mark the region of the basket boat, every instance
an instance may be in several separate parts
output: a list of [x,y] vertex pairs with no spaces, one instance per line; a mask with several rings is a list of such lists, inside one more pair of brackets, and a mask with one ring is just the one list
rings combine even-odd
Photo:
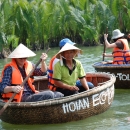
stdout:
[[130,89],[130,64],[115,65],[113,64],[103,64],[103,62],[96,62],[98,63],[94,63],[93,66],[94,67],[96,72],[103,72],[107,73],[114,74],[116,78],[116,81],[114,85],[115,85],[115,89]]
[[[102,73],[87,73],[86,76],[87,81],[88,81],[92,82],[95,86],[93,89],[76,94],[69,96],[64,97],[55,99],[51,99],[42,101],[34,102],[22,102],[18,103],[12,102],[9,105],[0,117],[2,121],[13,124],[48,124],[63,123],[67,122],[80,120],[92,116],[105,112],[111,105],[113,101],[114,95],[114,85],[116,78],[112,74]],[[48,82],[47,77],[37,77],[35,80],[34,85],[37,87],[35,88],[41,91],[47,89],[47,86]],[[1,102],[0,103],[0,110],[4,105],[6,103]]]

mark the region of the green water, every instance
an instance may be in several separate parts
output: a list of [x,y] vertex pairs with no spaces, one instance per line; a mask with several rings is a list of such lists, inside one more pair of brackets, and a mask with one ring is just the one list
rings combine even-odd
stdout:
[[[0,130],[130,130],[130,98],[129,93],[130,95],[130,90],[117,90],[116,88],[115,93],[115,95],[114,100],[111,106],[107,111],[103,113],[83,120],[72,122],[71,122],[60,124],[38,125],[14,125],[5,123],[1,121],[0,122]],[[92,66],[94,63],[102,60],[102,56],[103,48],[102,46],[98,46],[96,47],[81,47],[81,48],[83,51],[83,55],[81,55],[77,58],[81,61],[86,72],[94,72],[94,68]],[[49,51],[48,56],[47,63],[49,63],[50,58],[55,54],[58,52],[58,48],[54,48]],[[28,59],[35,63],[39,60],[39,56],[41,55],[42,51],[38,51],[37,53],[36,51],[37,56],[33,58],[30,58]],[[5,65],[8,61],[9,63],[9,59],[3,59],[5,60],[0,60],[0,71],[2,70],[4,63]],[[109,52],[112,50],[106,50]],[[53,114],[53,109],[52,112]]]

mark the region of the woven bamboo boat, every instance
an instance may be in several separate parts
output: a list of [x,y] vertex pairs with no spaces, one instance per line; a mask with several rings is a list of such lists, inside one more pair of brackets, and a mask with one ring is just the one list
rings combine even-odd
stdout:
[[[94,84],[96,86],[92,89],[84,92],[69,96],[60,98],[41,101],[35,102],[27,102],[15,103],[11,102],[4,112],[2,113],[1,117],[0,117],[2,121],[13,124],[46,124],[63,123],[67,122],[80,120],[92,116],[105,112],[111,105],[114,97],[114,85],[116,78],[112,74],[98,73],[87,73],[86,75],[86,79]],[[48,89],[47,88],[48,81],[46,77],[35,78],[35,83],[34,83],[37,89],[42,90]],[[0,102],[0,108],[4,107],[4,102]]]
[[115,75],[116,79],[115,85],[115,89],[130,89],[130,64],[116,65],[111,64],[109,63],[110,64],[105,64],[102,62],[98,62],[94,64],[93,63],[93,67],[94,67],[96,72],[103,72]]

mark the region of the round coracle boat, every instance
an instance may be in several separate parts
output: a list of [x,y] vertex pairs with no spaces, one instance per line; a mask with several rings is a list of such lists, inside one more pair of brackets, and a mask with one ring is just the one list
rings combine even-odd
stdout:
[[108,63],[108,64],[104,62],[98,62],[94,64],[93,63],[93,67],[94,67],[96,72],[102,72],[109,73],[115,75],[116,79],[115,85],[115,89],[130,89],[130,64],[115,65],[113,64]]
[[[87,81],[89,81],[93,83],[95,87],[93,89],[69,96],[64,97],[55,99],[51,99],[42,101],[34,102],[21,102],[19,103],[11,102],[6,109],[1,115],[0,117],[2,121],[13,124],[46,124],[63,123],[67,122],[80,120],[92,116],[105,112],[111,105],[113,101],[114,95],[114,85],[116,78],[112,74],[102,73],[87,73],[86,76]],[[47,77],[36,77],[35,80],[34,84],[37,90],[42,91],[46,89],[47,89],[48,80]],[[1,101],[0,104],[0,110],[4,105],[5,103]]]

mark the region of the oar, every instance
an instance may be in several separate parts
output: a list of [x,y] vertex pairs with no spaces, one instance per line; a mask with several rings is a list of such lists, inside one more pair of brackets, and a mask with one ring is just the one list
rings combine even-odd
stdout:
[[[28,75],[24,80],[20,86],[23,87],[21,86],[25,86],[24,85],[28,79],[32,74],[36,68],[40,63],[42,60],[41,58],[35,65],[33,69],[32,69]],[[9,104],[13,99],[17,93],[13,93],[12,97],[8,100],[0,111],[0,116],[2,114]],[[50,49],[49,47],[46,52],[47,54]]]
[[[105,42],[104,40],[104,48],[103,53],[105,53],[106,49]],[[108,26],[106,29],[106,35],[108,32]],[[103,56],[103,62],[104,60],[104,54]]]

